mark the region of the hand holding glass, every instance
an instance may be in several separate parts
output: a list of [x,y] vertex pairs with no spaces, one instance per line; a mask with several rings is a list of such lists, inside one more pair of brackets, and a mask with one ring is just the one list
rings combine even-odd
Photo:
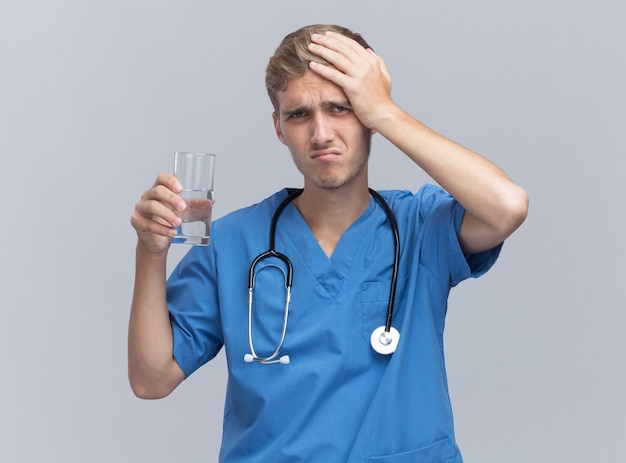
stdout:
[[171,243],[181,243],[195,245],[208,245],[210,241],[210,228],[212,208],[214,201],[213,190],[214,168],[215,154],[206,153],[175,152],[174,174],[184,188],[180,195],[187,205],[186,209],[180,214],[182,221],[181,225],[177,228],[177,235],[171,239]]

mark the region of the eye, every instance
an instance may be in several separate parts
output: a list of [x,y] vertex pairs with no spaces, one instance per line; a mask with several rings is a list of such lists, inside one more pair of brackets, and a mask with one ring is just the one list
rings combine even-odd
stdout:
[[351,109],[346,106],[338,105],[334,105],[336,106],[333,106],[331,111],[336,114],[341,114],[349,112],[350,110]]
[[306,111],[302,110],[299,110],[295,111],[288,113],[288,119],[292,119],[295,120],[304,118],[307,114]]

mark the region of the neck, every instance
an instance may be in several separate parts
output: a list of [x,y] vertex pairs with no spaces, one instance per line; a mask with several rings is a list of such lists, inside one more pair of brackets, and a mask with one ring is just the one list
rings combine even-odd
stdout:
[[305,186],[303,193],[293,201],[325,253],[330,257],[342,235],[367,208],[370,202],[370,195],[366,184],[364,187],[348,189],[344,188],[333,190],[325,190],[313,187],[313,188]]

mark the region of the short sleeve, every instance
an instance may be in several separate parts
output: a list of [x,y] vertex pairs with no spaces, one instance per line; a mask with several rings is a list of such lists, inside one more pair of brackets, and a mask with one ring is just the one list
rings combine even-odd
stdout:
[[215,260],[213,254],[213,246],[206,247],[192,247],[179,263],[168,280],[167,287],[167,299],[174,340],[173,353],[174,357],[186,376],[190,374],[217,355],[223,344],[216,280]]
[[439,187],[431,185],[426,185],[417,193],[420,198],[420,220],[424,228],[422,232],[422,263],[439,276],[443,283],[450,287],[455,286],[465,279],[479,277],[490,269],[498,258],[502,244],[479,254],[465,255],[462,250],[459,241],[459,234],[465,210],[449,193]]
[[459,237],[462,220],[465,212],[464,208],[454,199],[453,211],[453,226],[450,230],[450,251],[451,269],[455,269],[451,274],[451,286],[455,286],[462,281],[468,278],[478,278],[489,270],[495,263],[500,253],[503,243],[493,248],[477,254],[464,254],[460,246]]

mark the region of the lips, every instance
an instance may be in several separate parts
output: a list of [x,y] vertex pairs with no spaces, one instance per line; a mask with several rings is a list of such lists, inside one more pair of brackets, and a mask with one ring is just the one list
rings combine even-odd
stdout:
[[330,161],[335,159],[340,155],[339,151],[332,149],[324,149],[326,150],[321,150],[313,152],[310,158],[320,161],[324,162],[325,161]]

